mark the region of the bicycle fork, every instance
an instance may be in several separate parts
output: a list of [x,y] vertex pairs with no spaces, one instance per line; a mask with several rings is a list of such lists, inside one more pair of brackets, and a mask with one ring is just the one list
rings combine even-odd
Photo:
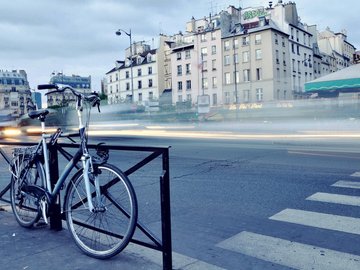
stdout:
[[101,196],[100,185],[98,177],[94,174],[93,173],[94,177],[95,197],[97,207],[94,207],[93,201],[92,200],[93,196],[91,193],[90,185],[89,172],[94,173],[94,168],[93,168],[90,155],[86,154],[84,155],[83,155],[81,159],[83,166],[83,174],[85,183],[85,187],[88,204],[89,210],[91,212],[102,212],[106,209],[101,205]]

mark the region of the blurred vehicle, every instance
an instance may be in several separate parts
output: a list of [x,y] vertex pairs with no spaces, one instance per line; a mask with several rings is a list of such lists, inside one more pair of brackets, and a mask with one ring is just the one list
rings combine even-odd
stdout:
[[11,111],[7,110],[3,110],[1,111],[0,112],[0,136],[2,137],[18,135],[20,134],[20,130],[17,127],[17,121],[15,117],[13,115]]

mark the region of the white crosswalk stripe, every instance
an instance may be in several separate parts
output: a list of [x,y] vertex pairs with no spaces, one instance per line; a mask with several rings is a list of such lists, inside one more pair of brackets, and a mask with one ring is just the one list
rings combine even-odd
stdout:
[[338,181],[331,186],[335,187],[350,188],[356,189],[360,189],[360,182],[349,181],[341,180],[339,181]]
[[358,196],[353,196],[337,194],[327,193],[318,192],[308,197],[307,200],[317,201],[321,202],[334,203],[346,205],[359,206],[360,206],[360,197]]
[[338,231],[347,233],[351,233],[360,235],[360,218],[356,218],[336,215],[320,213],[316,212],[306,211],[294,209],[286,209],[270,217],[270,219],[280,221],[298,224],[308,226]]
[[229,250],[237,252],[260,259],[274,263],[297,269],[332,270],[346,269],[349,270],[356,270],[360,269],[360,256],[350,254],[305,244],[295,242],[273,237],[262,235],[244,231],[218,244],[217,246]]
[[353,177],[360,177],[360,172],[356,172],[351,175]]

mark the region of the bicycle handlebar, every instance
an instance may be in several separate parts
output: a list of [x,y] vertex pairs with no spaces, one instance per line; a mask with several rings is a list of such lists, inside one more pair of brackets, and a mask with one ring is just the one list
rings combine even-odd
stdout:
[[99,95],[95,92],[89,95],[85,95],[77,91],[73,88],[70,86],[66,85],[60,86],[56,84],[41,84],[43,85],[38,85],[38,89],[41,90],[46,90],[55,89],[44,94],[46,95],[54,93],[61,93],[65,91],[66,90],[70,90],[77,98],[78,103],[77,104],[80,108],[81,104],[81,100],[83,100],[89,102],[92,106],[93,107],[97,106],[98,108],[99,113],[100,111],[100,99]]

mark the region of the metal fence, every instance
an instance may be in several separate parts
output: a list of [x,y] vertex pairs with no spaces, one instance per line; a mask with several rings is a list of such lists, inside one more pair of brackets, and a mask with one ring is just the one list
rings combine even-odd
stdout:
[[[163,269],[169,270],[172,269],[172,252],[171,229],[170,186],[169,147],[163,147],[120,146],[116,145],[104,145],[110,152],[117,154],[117,159],[110,157],[109,162],[114,164],[123,170],[124,174],[128,176],[134,187],[139,201],[139,214],[135,233],[131,241],[133,243],[162,252],[163,265]],[[59,166],[71,159],[73,155],[71,151],[80,147],[76,144],[58,143],[51,147],[49,145],[50,169],[50,176],[52,184],[57,181],[59,173]],[[66,218],[61,213],[60,198],[57,205],[52,205],[52,210],[50,214],[50,228],[54,230],[62,230],[62,221]],[[11,161],[11,154],[13,147],[34,145],[34,143],[17,143],[0,141],[0,153],[6,162],[1,164],[7,166]],[[9,203],[10,201],[7,195],[10,188],[10,171],[8,174],[2,173],[0,179],[4,186],[0,193],[0,200]],[[157,214],[160,214],[160,219],[161,227],[159,231],[153,232],[160,228],[154,228],[153,224],[158,222]],[[157,197],[150,193],[148,187],[152,187],[158,195]],[[97,145],[89,144],[88,147],[90,151],[94,150]],[[159,205],[159,213],[150,207]],[[154,177],[159,177],[159,180],[154,181]],[[152,230],[146,225],[151,224]],[[148,169],[149,164],[153,165]],[[5,171],[8,168],[1,168]],[[122,163],[120,167],[118,163]],[[157,236],[161,233],[161,237]]]

